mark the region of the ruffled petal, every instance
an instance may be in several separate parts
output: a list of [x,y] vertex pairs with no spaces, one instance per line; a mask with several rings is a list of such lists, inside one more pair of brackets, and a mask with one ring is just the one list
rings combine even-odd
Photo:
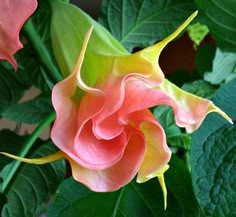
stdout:
[[139,111],[129,114],[123,118],[123,123],[130,124],[138,130],[142,132],[145,138],[146,148],[145,155],[139,170],[138,173],[138,179],[141,183],[141,180],[146,180],[146,177],[158,170],[168,163],[170,159],[171,155],[171,151],[167,145],[165,133],[163,129],[159,123],[155,119],[151,112],[147,109],[145,110]]
[[[73,149],[74,145],[74,140],[78,131],[80,131],[88,119],[95,114],[100,110],[104,102],[103,94],[99,90],[92,88],[88,87],[82,80],[80,76],[80,71],[84,56],[86,48],[92,29],[91,27],[86,35],[82,49],[75,68],[72,74],[62,81],[56,84],[53,89],[52,94],[52,102],[57,115],[56,120],[51,131],[51,137],[56,146],[64,152],[69,153],[71,157],[76,156],[76,153],[70,153]],[[102,99],[97,102],[94,106],[90,105],[89,97],[95,95]],[[82,116],[80,111],[87,106],[89,106]],[[79,128],[77,122],[79,113],[81,119]],[[86,90],[90,94],[84,94]],[[83,98],[88,99],[87,101]]]
[[35,0],[23,0],[19,1],[13,0],[1,0],[0,11],[0,59],[3,59],[9,61],[12,65],[14,68],[16,72],[17,68],[17,64],[13,56],[17,51],[23,47],[23,46],[19,39],[19,34],[20,30],[27,19],[32,15],[35,10],[37,6],[37,1]]
[[79,132],[75,138],[74,145],[74,152],[77,154],[72,158],[82,166],[87,168],[94,169],[99,169],[97,170],[105,169],[112,166],[120,160],[124,152],[125,148],[127,144],[127,136],[125,132],[114,138],[115,139],[107,140],[97,139],[94,135],[92,131],[92,121],[88,121],[83,127],[80,133]]
[[165,79],[161,84],[157,86],[153,86],[149,84],[149,80],[147,80],[136,78],[134,78],[127,82],[125,89],[126,94],[122,106],[119,111],[119,113],[121,116],[137,111],[154,106],[164,104],[169,105],[173,108],[177,125],[181,127],[185,127],[188,132],[192,132],[198,128],[208,113],[213,112],[217,112],[225,118],[232,123],[231,119],[222,111],[214,105],[212,101],[202,98],[184,91]]
[[114,191],[127,184],[133,179],[136,174],[143,159],[145,151],[145,142],[143,136],[139,132],[135,132],[131,134],[130,133],[130,137],[122,158],[113,166],[107,169],[103,170],[92,170],[81,166],[71,159],[68,159],[70,163],[72,170],[72,174],[74,179],[82,183],[92,190],[99,192],[103,192]]
[[226,113],[225,113],[216,106],[214,105],[212,101],[202,98],[184,91],[173,84],[167,80],[166,80],[160,85],[160,89],[166,94],[166,98],[167,98],[169,102],[167,104],[173,107],[174,112],[177,125],[181,127],[185,127],[188,133],[189,132],[190,133],[196,130],[201,124],[205,118],[207,114],[211,113],[212,112],[216,112],[218,113],[227,120],[231,123],[233,123],[231,119],[228,117]]

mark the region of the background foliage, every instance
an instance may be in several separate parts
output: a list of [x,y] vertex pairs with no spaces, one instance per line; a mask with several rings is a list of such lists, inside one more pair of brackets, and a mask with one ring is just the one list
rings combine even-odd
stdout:
[[[61,161],[42,166],[33,166],[15,162],[0,155],[0,174],[1,184],[0,204],[2,217],[34,217],[44,213],[49,217],[76,217],[81,216],[106,217],[136,217],[140,216],[195,217],[201,216],[210,217],[236,217],[236,129],[234,125],[230,125],[216,115],[210,115],[196,133],[189,135],[175,125],[173,114],[170,108],[166,106],[160,106],[152,109],[155,117],[159,120],[166,132],[168,143],[173,153],[169,169],[165,175],[168,192],[168,203],[167,210],[163,210],[163,202],[162,193],[157,180],[152,180],[144,184],[138,184],[134,181],[118,191],[109,193],[95,193],[70,178],[65,178],[66,168],[65,163]],[[194,72],[177,71],[168,78],[188,91],[204,97],[210,98],[235,121],[236,117],[236,2],[232,0],[223,1],[219,0],[184,0],[103,0],[98,21],[112,33],[125,48],[131,52],[136,49],[145,47],[154,43],[165,37],[173,31],[195,10],[199,10],[199,15],[194,22],[206,27],[210,34],[206,37],[212,37],[211,43],[202,42],[196,49],[195,68]],[[54,82],[59,78],[53,78],[46,74],[48,70],[59,70],[52,52],[49,32],[51,13],[49,0],[38,0],[39,6],[29,22],[25,25],[21,33],[21,39],[29,42],[15,55],[20,68],[16,74],[9,64],[4,61],[0,61],[0,116],[16,121],[18,125],[24,123],[34,124],[38,123],[43,124],[46,117],[53,112],[50,100],[50,93]],[[16,154],[25,153],[26,157],[43,156],[56,151],[50,139],[44,141],[34,139],[34,145],[29,148],[28,143],[32,144],[31,135],[19,136],[16,128],[15,132],[4,130],[0,131],[0,150]],[[40,95],[29,101],[23,102],[18,101],[31,86],[35,86],[41,91]],[[206,33],[198,26],[192,29],[197,39],[203,39]]]

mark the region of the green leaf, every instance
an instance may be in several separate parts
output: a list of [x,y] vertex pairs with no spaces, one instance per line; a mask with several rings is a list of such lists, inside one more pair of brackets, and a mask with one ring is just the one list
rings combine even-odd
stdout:
[[197,71],[199,75],[203,77],[204,73],[207,72],[212,71],[213,60],[215,56],[216,48],[216,46],[212,44],[209,43],[205,43],[207,44],[204,44],[199,48],[197,53],[196,54],[195,62]]
[[136,47],[146,47],[164,38],[174,31],[195,9],[194,2],[195,1],[173,0],[168,1],[164,0],[158,0],[160,1],[152,0],[148,1],[144,0],[104,0],[101,7],[99,22],[107,28],[111,33],[115,37],[130,51]]
[[[7,152],[16,155],[20,152],[21,145],[26,141],[27,136],[20,136],[9,130],[5,129],[0,131],[0,148],[1,152]],[[2,155],[0,155],[0,170],[2,170],[4,166],[12,161],[13,160]]]
[[188,34],[190,38],[194,43],[195,46],[199,46],[200,44],[208,33],[209,33],[209,31],[208,27],[199,23],[196,23],[191,25],[187,28]]
[[25,90],[21,86],[20,84],[15,77],[14,74],[8,71],[3,67],[0,64],[0,116],[5,109],[14,104],[18,102],[18,101],[23,95]]
[[70,178],[70,179],[65,180],[59,188],[55,200],[49,209],[47,217],[85,217],[83,216],[90,217],[119,217],[123,216],[130,217],[141,217],[146,216],[155,217],[160,216],[177,217],[184,216],[183,211],[171,193],[168,196],[168,204],[166,212],[164,208],[162,193],[157,180],[152,180],[144,184],[138,184],[134,181],[120,190],[110,193],[98,193],[92,192],[82,185]]
[[170,192],[174,195],[178,202],[181,207],[182,207],[184,214],[183,216],[188,217],[194,217],[194,216],[198,217],[199,215],[199,207],[193,192],[190,173],[187,168],[183,161],[174,155],[172,155],[171,160],[169,163],[170,167],[165,174],[165,180],[168,190],[168,195]]
[[[43,211],[47,208],[47,204],[56,190],[58,186],[63,179],[65,174],[65,165],[63,161],[58,161],[53,163],[37,166],[36,165],[24,164],[20,167],[7,189],[4,193],[7,198],[7,202],[4,206],[0,216],[5,217],[14,217],[19,216],[26,217],[34,217],[39,215]],[[46,156],[50,154],[55,152],[56,150],[53,144],[49,142],[42,145],[33,152],[29,157],[33,158]],[[12,163],[7,165],[1,173],[1,178],[4,180],[7,176],[8,172],[11,167]]]
[[182,89],[186,91],[201,97],[205,98],[209,98],[214,94],[218,87],[211,84],[203,80],[196,80],[196,81],[189,83],[184,84],[182,87]]
[[224,1],[220,0],[195,0],[197,6],[200,12],[200,17],[199,15],[200,22],[208,26],[209,29],[212,35],[217,42],[220,48],[230,51],[236,51],[236,40],[235,42],[236,34],[236,18],[235,13],[236,9],[236,5],[234,0],[228,0]]
[[179,148],[189,149],[189,147],[191,143],[191,136],[182,132],[180,128],[176,125],[173,111],[171,107],[166,105],[162,105],[155,107],[153,110],[153,115],[162,126],[164,129],[166,134],[168,145],[172,147]]
[[189,72],[183,69],[178,69],[174,71],[168,79],[169,80],[173,83],[179,87],[180,87],[184,84],[188,82],[190,82],[194,80],[198,79],[199,76],[198,75],[196,72]]
[[224,52],[223,52],[219,49],[217,49],[216,52],[215,57],[213,61],[213,67],[211,72],[206,72],[204,75],[204,79],[209,82],[213,84],[219,84],[223,82],[227,82],[231,80],[236,77],[236,53]]
[[1,70],[5,70],[8,73],[12,73],[21,86],[21,89],[27,90],[28,89],[33,85],[39,89],[44,93],[49,93],[52,88],[52,84],[50,83],[49,78],[45,75],[45,71],[41,65],[40,65],[38,60],[32,47],[29,43],[22,48],[22,49],[16,53],[15,58],[18,64],[18,68],[17,72],[14,72],[11,65],[9,63],[5,62],[1,62]]
[[193,217],[198,216],[199,209],[193,194],[190,175],[186,167],[180,160],[175,157],[170,162],[171,167],[166,173],[166,180],[168,191],[168,200],[167,211],[164,210],[162,192],[157,179],[151,180],[143,184],[137,184],[135,180],[120,190],[109,193],[98,193],[92,192],[84,186],[70,178],[64,181],[59,188],[55,198],[55,200],[49,208],[47,217],[84,217],[82,216],[91,217],[119,217],[123,216],[130,217],[141,217],[145,216],[154,217],[165,216],[172,217]]
[[[210,114],[206,119],[201,127],[197,132],[193,134],[193,142],[191,152],[192,180],[195,194],[204,216],[225,217],[236,216],[236,209],[235,205],[236,197],[236,178],[235,173],[236,151],[236,127],[226,122],[223,118],[216,114]],[[225,85],[217,91],[215,96],[213,97],[213,101],[235,121],[236,119],[236,78],[234,80]]]
[[16,59],[18,64],[18,70],[16,74],[17,79],[21,82],[22,86],[27,88],[28,89],[33,85],[39,89],[44,93],[49,93],[52,88],[51,89],[52,86],[47,76],[45,76],[46,73],[44,69],[40,64],[37,58],[32,46],[29,44],[24,46],[24,48],[19,51],[16,55]]
[[12,106],[5,110],[2,114],[2,116],[8,119],[18,122],[26,123],[31,124],[39,123],[41,121],[48,115],[52,112],[53,112],[53,109],[50,98],[45,96],[39,96],[33,99],[22,103],[16,104]]
[[174,114],[170,106],[165,105],[161,105],[156,107],[153,109],[153,114],[155,117],[165,130],[169,128],[170,127],[175,124]]

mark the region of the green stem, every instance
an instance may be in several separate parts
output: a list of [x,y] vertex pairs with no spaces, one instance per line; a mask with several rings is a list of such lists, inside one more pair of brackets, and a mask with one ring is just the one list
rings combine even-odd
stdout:
[[117,212],[122,198],[125,188],[124,186],[120,191],[118,197],[116,201],[112,215],[112,217],[113,217],[117,216]]
[[23,27],[23,30],[26,35],[28,39],[32,45],[38,56],[39,60],[42,65],[46,70],[49,74],[50,78],[56,83],[62,80],[63,78],[61,74],[53,62],[51,57],[47,49],[41,39],[32,22],[30,18],[25,24]]
[[[55,112],[53,112],[44,119],[37,127],[29,137],[25,143],[24,147],[20,154],[19,153],[19,157],[23,157],[22,158],[26,157],[32,146],[36,140],[40,135],[44,129],[48,126],[54,121],[56,116]],[[4,180],[2,184],[2,192],[4,193],[12,179],[12,178],[18,169],[21,163],[20,161],[14,161],[9,172]]]

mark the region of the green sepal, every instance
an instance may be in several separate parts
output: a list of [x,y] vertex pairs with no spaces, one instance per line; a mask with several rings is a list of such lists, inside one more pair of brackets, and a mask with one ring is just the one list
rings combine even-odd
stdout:
[[[52,43],[54,52],[60,68],[64,77],[68,76],[73,70],[78,58],[82,45],[85,35],[88,30],[92,26],[94,26],[94,29],[90,39],[88,47],[86,53],[86,57],[83,64],[82,71],[91,72],[96,72],[99,62],[99,58],[94,57],[94,53],[98,53],[104,55],[126,55],[129,53],[122,46],[107,30],[94,20],[77,7],[71,4],[63,2],[56,0],[51,0],[52,9],[51,32]],[[85,80],[92,84],[96,81],[96,76],[87,79],[85,75]]]

